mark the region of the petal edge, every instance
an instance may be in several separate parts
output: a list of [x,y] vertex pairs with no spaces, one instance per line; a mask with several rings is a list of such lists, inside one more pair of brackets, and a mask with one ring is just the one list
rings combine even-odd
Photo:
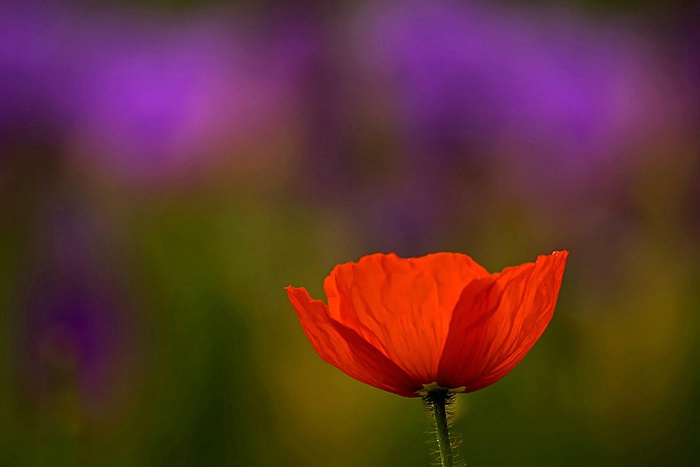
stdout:
[[448,387],[466,386],[466,392],[471,392],[485,387],[499,380],[515,367],[532,347],[544,331],[552,317],[560,288],[568,252],[561,251],[538,257],[536,261],[508,268],[487,278],[475,282],[466,287],[455,310],[439,368],[439,383]]
[[286,288],[291,303],[297,313],[301,325],[310,342],[321,358],[353,378],[357,380],[383,390],[407,397],[417,397],[415,390],[422,386],[353,330],[330,318],[326,305],[322,302],[311,298],[305,288],[295,288],[290,286]]

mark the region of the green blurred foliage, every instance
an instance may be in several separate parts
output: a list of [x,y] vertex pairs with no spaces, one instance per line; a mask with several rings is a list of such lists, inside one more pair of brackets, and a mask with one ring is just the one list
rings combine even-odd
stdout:
[[[2,305],[1,453],[0,464],[17,466],[296,465],[300,466],[429,465],[431,426],[418,399],[405,399],[362,385],[321,361],[309,345],[284,294],[284,285],[307,286],[315,296],[321,296],[321,281],[335,263],[356,258],[361,252],[335,214],[300,205],[295,199],[240,195],[214,191],[132,203],[120,201],[110,212],[121,231],[120,248],[131,272],[124,280],[133,297],[136,337],[124,383],[113,396],[110,409],[99,415],[81,413],[79,395],[67,386],[36,408],[22,398],[14,375],[10,312],[21,241],[11,228],[3,229]],[[572,251],[555,317],[542,338],[519,367],[496,385],[476,393],[457,396],[454,430],[462,439],[459,451],[469,465],[650,465],[668,462],[692,466],[698,459],[698,411],[697,308],[700,302],[694,278],[698,274],[697,251],[677,228],[654,230],[651,215],[629,240],[619,283],[603,292],[588,287],[592,271],[583,268],[582,258]],[[520,254],[497,250],[529,250],[534,242],[521,240],[522,218],[503,216],[492,222],[521,225],[517,228],[481,226],[488,232],[501,231],[495,246],[469,251],[494,270]]]

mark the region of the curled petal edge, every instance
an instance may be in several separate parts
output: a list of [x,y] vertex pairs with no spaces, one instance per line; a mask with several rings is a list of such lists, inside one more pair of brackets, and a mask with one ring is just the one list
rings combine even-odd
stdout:
[[295,288],[290,286],[286,288],[290,300],[298,316],[301,325],[310,342],[321,358],[353,378],[359,381],[385,391],[408,397],[420,397],[415,391],[423,386],[375,347],[370,344],[353,330],[336,321],[330,317],[326,305],[321,301],[312,299],[305,288]]
[[[462,298],[468,303],[460,302],[464,312],[459,313],[460,304],[456,309],[440,363],[437,381],[450,387],[465,387],[465,392],[471,392],[487,387],[502,378],[518,364],[541,336],[552,318],[561,285],[568,251],[556,251],[549,255],[540,255],[535,262],[507,268],[487,278],[475,281],[466,287]],[[504,295],[512,285],[517,285],[523,299],[531,305],[531,309],[513,314],[516,310],[504,308],[502,302]],[[497,314],[501,314],[505,329],[493,323]],[[513,334],[514,320],[517,320],[518,331]],[[525,327],[523,322],[526,318],[534,320]],[[542,294],[543,286],[545,301],[541,302]],[[483,350],[475,355],[475,348]],[[499,279],[504,283],[498,286]]]

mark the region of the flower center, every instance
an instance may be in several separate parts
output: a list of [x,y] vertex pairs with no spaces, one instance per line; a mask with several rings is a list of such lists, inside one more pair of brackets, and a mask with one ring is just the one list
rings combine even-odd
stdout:
[[427,396],[429,392],[439,390],[445,390],[449,393],[460,393],[466,391],[466,386],[462,386],[455,388],[446,388],[441,386],[436,383],[438,382],[434,382],[427,384],[423,384],[423,388],[419,390],[414,391],[421,396]]

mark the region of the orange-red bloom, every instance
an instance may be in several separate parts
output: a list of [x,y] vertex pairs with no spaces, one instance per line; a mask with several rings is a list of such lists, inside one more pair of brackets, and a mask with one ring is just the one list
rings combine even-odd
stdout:
[[359,262],[337,265],[323,283],[329,304],[312,299],[304,288],[286,287],[289,298],[311,343],[321,357],[355,379],[390,392],[409,397],[424,395],[428,389],[442,387],[454,392],[471,392],[488,386],[504,376],[519,363],[541,335],[551,319],[560,288],[568,251],[558,251],[548,255],[539,256],[535,262],[507,268],[501,272],[491,274],[465,254],[437,253],[418,258],[403,259],[393,254],[376,254],[363,257]]

